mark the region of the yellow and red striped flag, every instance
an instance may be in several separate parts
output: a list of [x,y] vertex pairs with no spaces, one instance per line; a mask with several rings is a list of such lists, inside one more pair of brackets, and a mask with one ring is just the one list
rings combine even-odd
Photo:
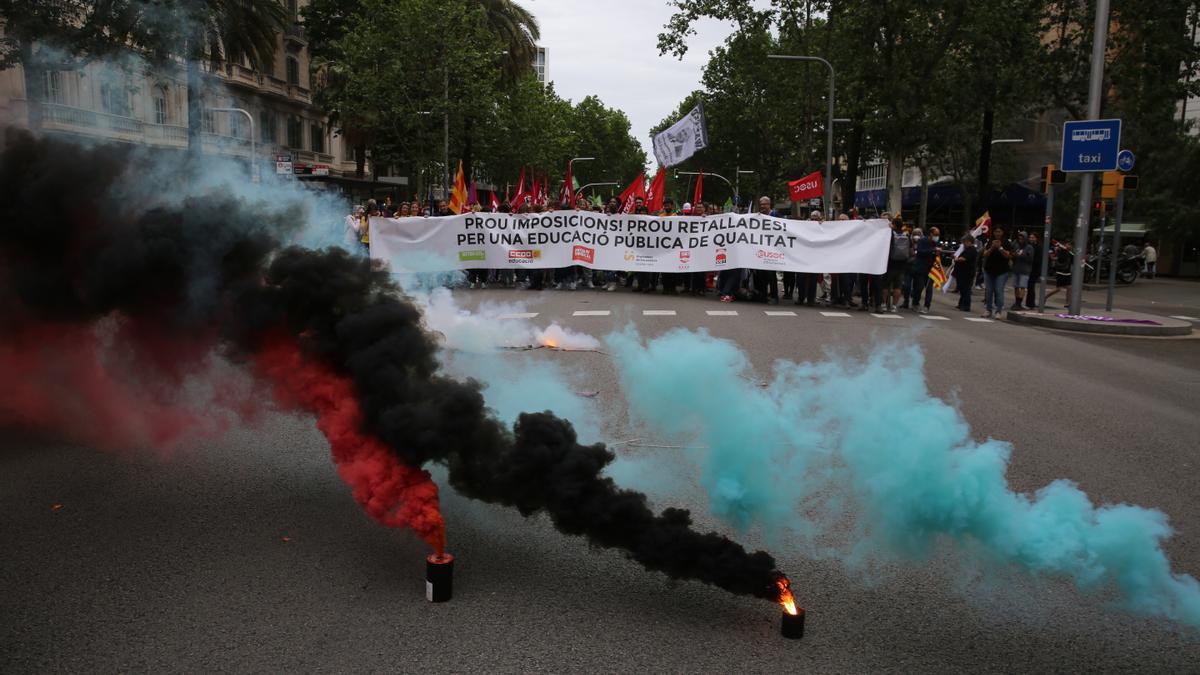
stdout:
[[449,208],[453,213],[458,214],[462,213],[466,206],[468,197],[468,193],[463,168],[462,161],[460,160],[456,177],[455,184],[451,192],[451,196],[449,204]]
[[928,276],[934,283],[936,287],[941,288],[945,286],[947,280],[947,276],[944,269],[939,255],[935,254],[934,263],[928,275]]

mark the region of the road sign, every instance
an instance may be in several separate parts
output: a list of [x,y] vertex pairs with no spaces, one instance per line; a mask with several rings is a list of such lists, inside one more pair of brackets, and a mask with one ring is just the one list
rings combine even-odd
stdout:
[[1067,172],[1089,172],[1115,170],[1120,147],[1121,120],[1117,119],[1068,121],[1064,125],[1060,170]]
[[1135,154],[1131,151],[1126,149],[1120,151],[1118,155],[1117,162],[1118,168],[1122,171],[1127,172],[1133,169],[1135,162]]

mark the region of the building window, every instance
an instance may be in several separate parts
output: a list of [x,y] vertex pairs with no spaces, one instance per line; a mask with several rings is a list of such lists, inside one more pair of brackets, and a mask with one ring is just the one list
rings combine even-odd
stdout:
[[296,149],[302,149],[302,123],[300,119],[295,117],[289,117],[287,121],[287,146]]
[[286,61],[287,69],[287,84],[299,86],[300,82],[299,61],[294,57],[289,56]]
[[262,110],[259,114],[260,138],[260,142],[267,144],[274,144],[276,141],[276,126],[274,114],[268,110]]
[[318,153],[325,153],[324,140],[324,130],[323,125],[314,124],[310,126],[311,144],[310,149]]
[[46,101],[52,103],[64,103],[63,79],[61,71],[49,71],[45,73],[46,91]]
[[130,95],[129,88],[123,80],[116,78],[102,82],[100,87],[102,112],[118,116],[130,117]]
[[[243,115],[239,112],[231,112],[227,113],[229,117],[230,135],[235,138],[243,138]],[[237,101],[231,101],[229,107],[233,108],[237,108],[241,107]]]
[[201,114],[201,127],[203,133],[214,134],[216,133],[216,123],[215,114],[212,110],[204,109]]
[[154,123],[158,125],[165,125],[168,121],[167,104],[166,93],[161,89],[157,89],[153,98],[153,105]]

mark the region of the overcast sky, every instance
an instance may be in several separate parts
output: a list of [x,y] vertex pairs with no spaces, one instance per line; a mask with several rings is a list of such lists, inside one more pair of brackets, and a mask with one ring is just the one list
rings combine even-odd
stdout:
[[657,37],[673,12],[665,0],[520,0],[521,4],[535,14],[541,29],[541,45],[547,48],[549,76],[560,96],[576,102],[591,94],[597,95],[607,106],[623,110],[631,120],[633,134],[642,144],[647,153],[649,163],[653,163],[649,130],[669,115],[690,92],[698,88],[709,50],[722,43],[732,31],[732,24],[706,20],[697,26],[697,34],[689,42],[689,52],[682,61],[670,56],[658,56]]

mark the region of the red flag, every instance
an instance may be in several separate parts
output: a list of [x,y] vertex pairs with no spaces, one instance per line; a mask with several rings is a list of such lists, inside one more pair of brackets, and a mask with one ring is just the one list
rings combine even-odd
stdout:
[[562,196],[563,205],[569,208],[574,208],[575,202],[575,196],[573,187],[572,166],[569,161],[565,179]]
[[644,171],[620,194],[620,201],[622,205],[621,213],[632,213],[635,207],[635,201],[637,197],[645,197],[645,173]]
[[659,213],[662,209],[664,199],[665,183],[665,169],[660,165],[650,184],[646,199],[648,210],[653,214]]
[[532,177],[531,186],[529,193],[532,197],[535,204],[538,200],[540,187],[539,184],[538,176],[535,170],[531,170]]
[[701,169],[697,178],[694,195],[692,202],[693,208],[702,202],[702,191],[704,175],[703,169]]
[[516,193],[510,202],[510,208],[515,212],[523,202],[526,195],[525,186],[525,167],[522,166]]
[[822,174],[818,171],[788,183],[790,199],[794,202],[798,202],[823,196],[823,185]]
[[537,202],[543,205],[548,204],[548,189],[549,179],[548,174],[544,172],[542,178],[538,193],[537,194]]
[[496,194],[494,190],[490,191],[490,196],[489,207],[490,211],[494,213],[498,211],[499,203]]

